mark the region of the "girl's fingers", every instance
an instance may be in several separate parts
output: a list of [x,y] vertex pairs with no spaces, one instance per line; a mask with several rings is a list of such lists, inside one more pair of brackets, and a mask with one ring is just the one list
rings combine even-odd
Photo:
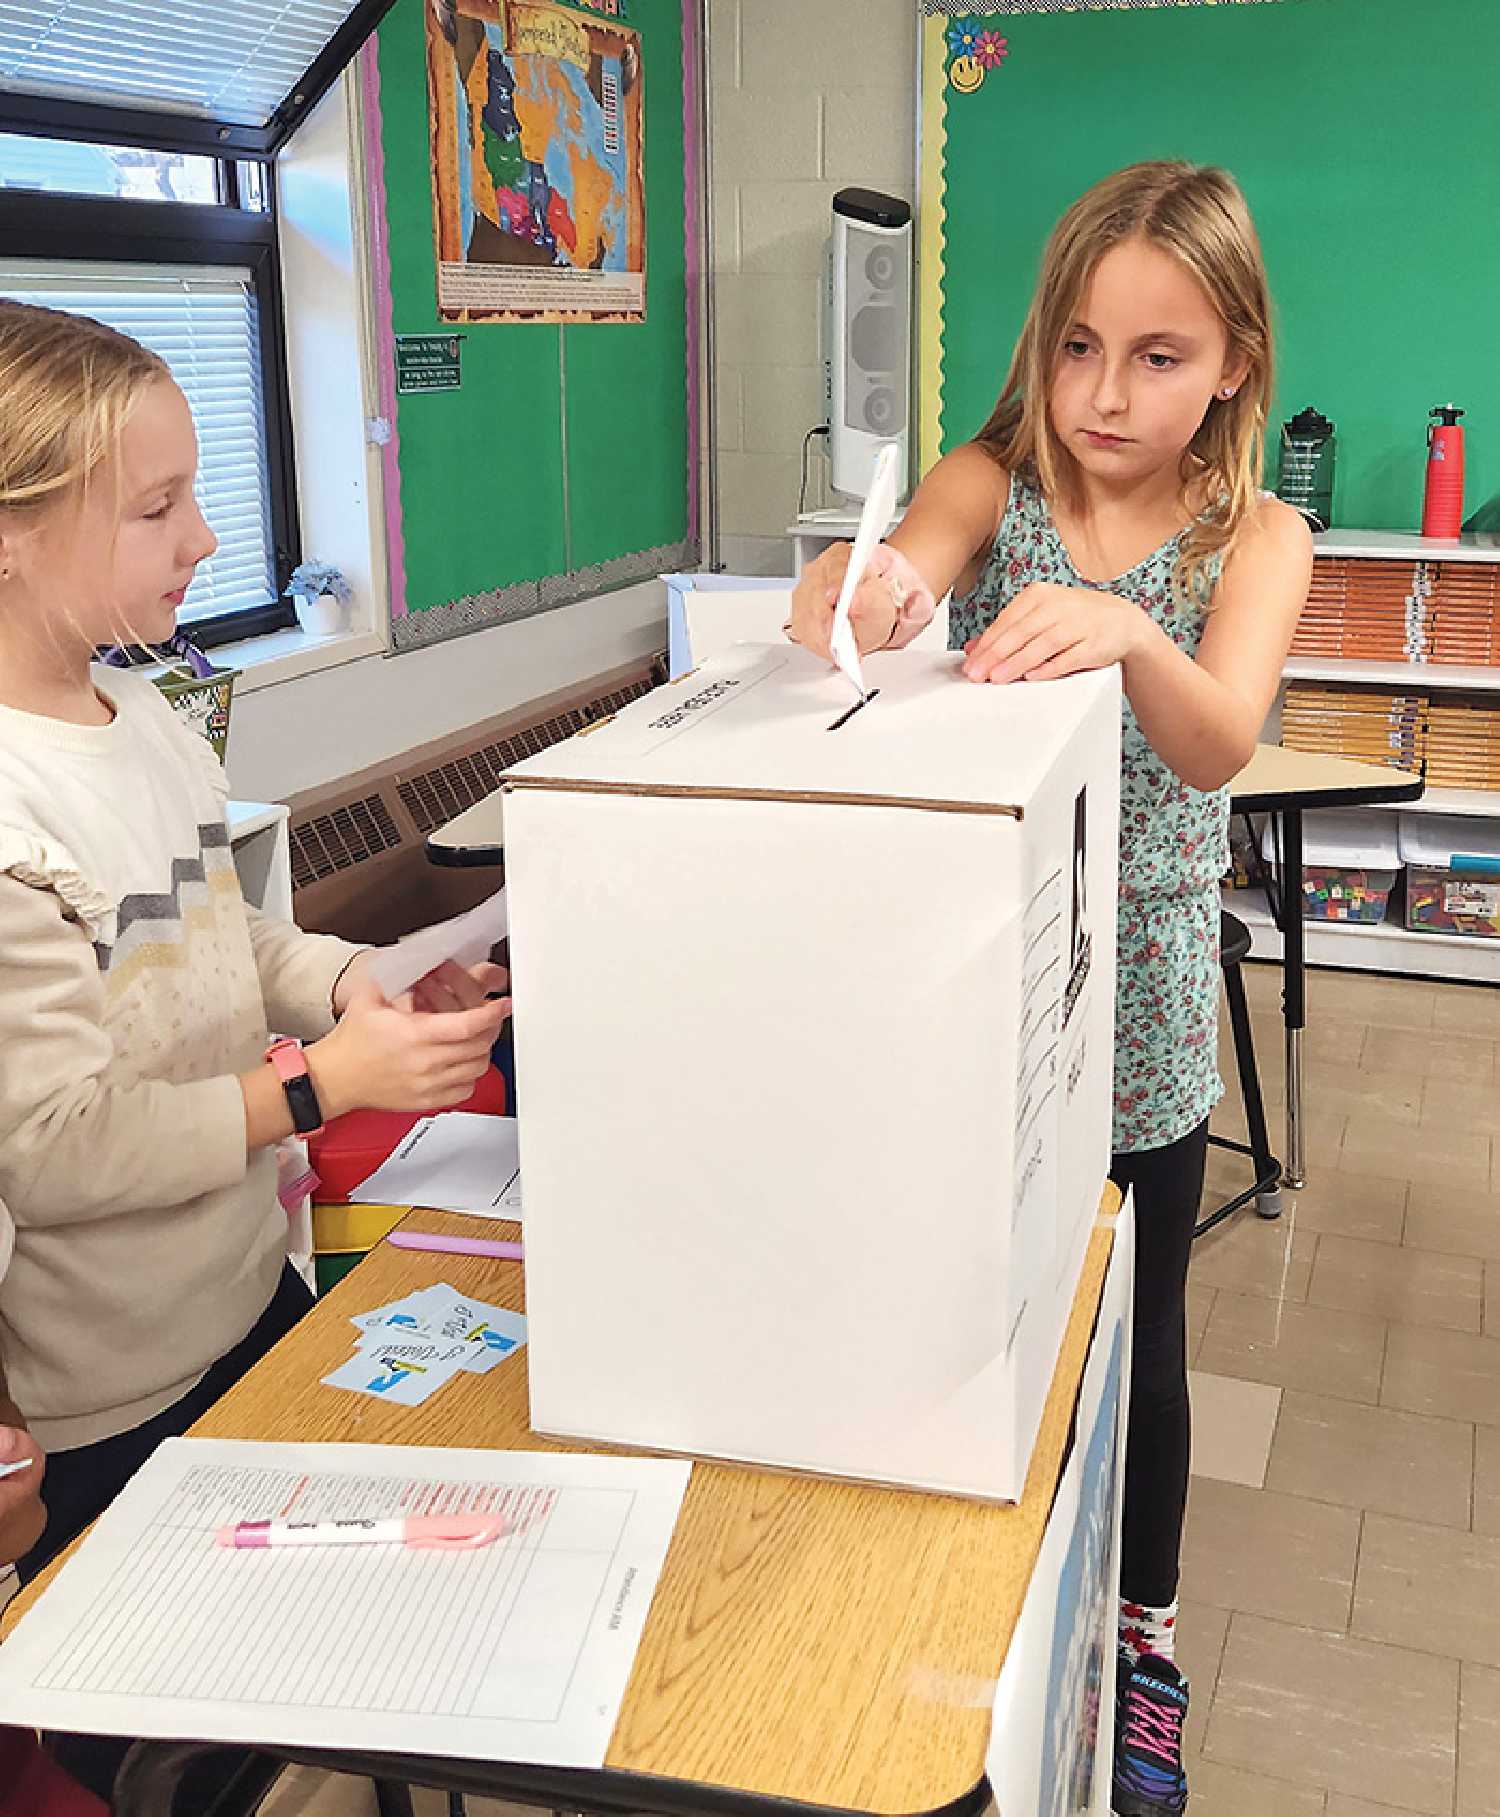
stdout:
[[972,679],[981,680],[989,678],[979,672],[978,666],[1001,660],[1015,649],[1022,647],[1038,630],[1035,616],[1048,602],[1044,589],[1034,584],[1022,590],[982,634],[967,647],[965,671]]
[[475,1008],[451,1012],[432,1018],[422,1026],[421,1039],[441,1045],[460,1047],[492,1040],[510,1012],[512,1002],[508,997],[486,1002]]
[[1086,644],[1080,641],[1037,667],[1026,672],[1023,679],[1028,683],[1041,682],[1064,678],[1097,666],[1089,660]]
[[972,680],[979,682],[1002,681],[1010,678],[1010,670],[1014,668],[1016,673],[1024,673],[1024,667],[1016,668],[1016,664],[1038,645],[1046,630],[1045,626],[1031,626],[1009,630],[1003,639],[998,638],[987,648],[977,648],[964,664],[964,672]]
[[418,1010],[427,1014],[448,1013],[473,1006],[460,998],[435,977],[419,980],[412,988],[413,1001]]
[[1047,664],[1075,647],[1081,640],[1079,634],[1062,626],[1053,626],[1043,631],[1007,661],[998,666],[991,679],[998,682],[1010,682],[1028,678]]
[[997,646],[979,666],[982,671],[973,679],[1001,685],[1017,680],[1056,655],[1073,640],[1068,633],[1057,625],[1037,624],[1030,628],[1030,634],[1012,641],[1010,648]]
[[476,1007],[485,1001],[486,992],[469,970],[452,960],[443,962],[428,979],[441,986],[451,999],[455,1007],[466,1009]]

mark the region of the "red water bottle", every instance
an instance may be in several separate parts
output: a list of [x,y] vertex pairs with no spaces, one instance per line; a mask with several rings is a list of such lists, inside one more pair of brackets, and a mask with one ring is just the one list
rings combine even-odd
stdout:
[[1464,431],[1459,420],[1466,412],[1451,405],[1432,409],[1429,415],[1440,420],[1429,427],[1429,449],[1422,529],[1422,536],[1450,540],[1460,537],[1463,519],[1464,481]]

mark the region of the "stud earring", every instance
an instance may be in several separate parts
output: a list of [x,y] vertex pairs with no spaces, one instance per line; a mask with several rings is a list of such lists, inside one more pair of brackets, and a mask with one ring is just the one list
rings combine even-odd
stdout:
[[1221,395],[1225,401],[1231,400],[1236,394],[1237,388],[1232,386],[1223,388]]

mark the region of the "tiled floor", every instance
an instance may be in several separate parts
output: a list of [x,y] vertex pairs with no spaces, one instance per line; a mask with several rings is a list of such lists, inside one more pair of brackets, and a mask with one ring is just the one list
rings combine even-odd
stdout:
[[[1311,977],[1308,1073],[1310,1182],[1277,1225],[1244,1215],[1198,1244],[1192,1268],[1190,1339],[1198,1432],[1184,1561],[1181,1651],[1195,1688],[1189,1735],[1193,1817],[1500,1817],[1500,995],[1500,991],[1320,972]],[[1260,1059],[1278,1134],[1283,1085],[1277,972],[1248,968]],[[1229,1398],[1251,1382],[1280,1396],[1267,1448],[1264,1409]],[[1208,1196],[1227,1197],[1238,1163],[1212,1156]],[[1227,1099],[1217,1125],[1234,1134],[1239,1114],[1226,1051]]]

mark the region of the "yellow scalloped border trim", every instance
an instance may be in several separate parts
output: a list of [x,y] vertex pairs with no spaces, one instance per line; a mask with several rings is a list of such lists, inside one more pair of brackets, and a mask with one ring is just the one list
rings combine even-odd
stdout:
[[946,108],[947,96],[945,21],[940,15],[922,20],[921,59],[922,112],[921,121],[918,344],[919,472],[925,476],[941,455],[943,380]]

